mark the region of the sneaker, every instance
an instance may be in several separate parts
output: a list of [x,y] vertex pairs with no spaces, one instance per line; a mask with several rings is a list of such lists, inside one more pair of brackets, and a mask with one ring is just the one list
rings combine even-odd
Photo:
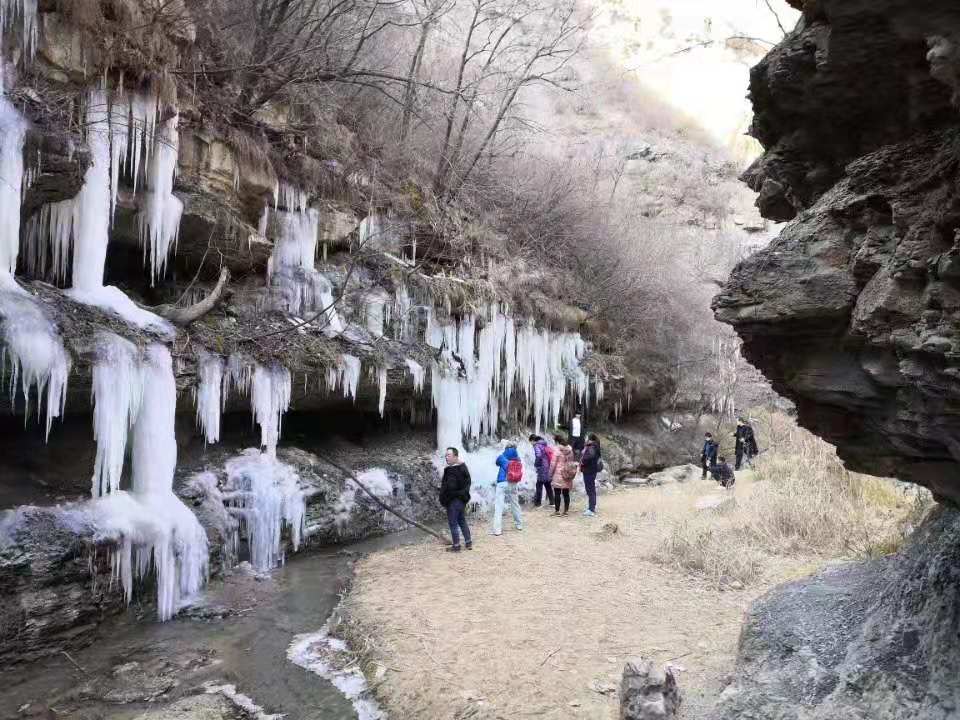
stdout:
[[595,512],[588,509],[583,512],[583,516],[588,517],[593,517],[597,514]]
[[492,530],[487,533],[491,536],[501,536],[502,534],[502,532],[496,532]]
[[552,514],[553,517],[557,517],[561,516],[561,513],[558,511],[554,511]]
[[469,542],[465,544],[466,550],[471,550],[473,549],[473,545],[472,542]]
[[448,552],[460,552],[462,548],[458,545],[451,545],[446,548],[447,553]]
[[517,531],[521,531],[523,530],[523,526],[522,525],[519,525],[515,526],[515,528]]
[[568,511],[566,510],[564,510],[562,514],[562,516],[568,516]]

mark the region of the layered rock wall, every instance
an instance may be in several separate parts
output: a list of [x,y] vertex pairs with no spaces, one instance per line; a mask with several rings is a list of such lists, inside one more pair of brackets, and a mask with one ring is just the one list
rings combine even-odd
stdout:
[[758,204],[765,217],[791,222],[768,248],[741,262],[714,303],[717,318],[733,325],[744,340],[744,355],[772,381],[776,390],[796,401],[800,422],[836,446],[850,469],[909,480],[928,486],[939,499],[960,502],[960,211],[960,115],[956,101],[960,7],[949,1],[918,3],[901,0],[817,0],[805,2],[803,20],[751,73],[751,96],[756,114],[752,131],[767,150],[743,178],[760,193]]

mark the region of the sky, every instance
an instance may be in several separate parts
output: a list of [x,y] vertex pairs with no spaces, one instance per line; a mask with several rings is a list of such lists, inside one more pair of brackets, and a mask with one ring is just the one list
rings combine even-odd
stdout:
[[[771,46],[784,36],[778,22],[789,31],[800,15],[783,0],[769,0],[770,9],[766,0],[594,0],[599,13],[592,30],[592,44],[604,48],[616,65],[633,76],[662,99],[696,120],[718,141],[742,161],[748,161],[760,152],[757,144],[743,135],[750,123],[751,109],[747,98],[749,70]],[[755,40],[730,40],[739,36]]]

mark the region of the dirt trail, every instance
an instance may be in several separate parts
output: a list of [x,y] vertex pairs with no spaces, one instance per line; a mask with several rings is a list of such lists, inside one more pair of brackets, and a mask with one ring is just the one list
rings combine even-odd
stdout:
[[[371,679],[393,718],[451,719],[482,718],[615,718],[620,671],[626,658],[642,655],[683,666],[684,719],[703,719],[732,667],[743,611],[767,588],[803,571],[808,561],[799,559],[768,568],[763,583],[744,589],[718,591],[714,584],[651,561],[650,556],[674,522],[724,500],[724,493],[711,481],[624,490],[600,496],[600,517],[580,517],[584,498],[576,498],[569,517],[554,518],[544,509],[525,512],[525,530],[517,532],[505,516],[503,537],[488,536],[489,523],[474,522],[475,550],[454,555],[430,543],[377,554],[358,562],[353,590],[343,606],[353,625],[348,632],[369,637],[379,669]],[[749,502],[753,473],[738,473],[737,502]]]

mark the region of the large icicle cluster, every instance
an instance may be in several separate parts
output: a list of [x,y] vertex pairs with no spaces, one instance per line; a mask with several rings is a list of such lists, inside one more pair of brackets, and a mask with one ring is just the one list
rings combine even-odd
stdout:
[[37,301],[9,279],[10,286],[6,286],[0,276],[0,316],[3,346],[0,350],[0,375],[6,372],[9,363],[9,393],[13,403],[20,391],[24,397],[25,417],[29,417],[31,392],[35,387],[38,418],[40,407],[45,403],[45,430],[48,438],[53,420],[63,414],[71,361],[53,324],[48,319]]
[[150,265],[152,285],[156,278],[163,275],[170,249],[176,245],[183,208],[183,202],[173,195],[173,183],[176,172],[179,145],[178,116],[174,116],[163,122],[155,141],[154,157],[147,174],[147,190],[143,207],[138,217],[140,237],[144,250],[145,261]]
[[226,462],[227,484],[223,491],[225,500],[239,518],[248,542],[251,564],[258,570],[268,570],[285,562],[281,539],[283,526],[289,528],[294,551],[298,550],[302,535],[306,510],[305,497],[299,486],[299,476],[293,467],[255,449],[250,449]]
[[[113,555],[114,574],[123,586],[128,601],[132,596],[134,581],[155,572],[157,585],[157,610],[160,621],[172,618],[184,600],[198,591],[207,580],[208,548],[206,535],[195,515],[172,491],[177,458],[175,431],[176,387],[169,350],[161,344],[150,345],[142,355],[130,343],[116,336],[102,335],[94,369],[95,427],[98,450],[93,486],[95,500],[89,509],[99,537],[119,543]],[[118,489],[128,431],[131,448],[131,488],[129,492]]]
[[103,279],[109,236],[121,175],[130,176],[135,187],[141,171],[148,177],[148,192],[139,221],[153,280],[163,270],[169,250],[175,242],[183,204],[172,195],[172,182],[177,156],[176,117],[164,123],[160,135],[155,131],[159,99],[156,92],[113,94],[103,85],[90,91],[85,112],[85,126],[91,163],[85,174],[81,190],[75,198],[45,207],[29,221],[25,234],[28,269],[38,274],[50,273],[57,282],[65,283],[69,256],[72,261],[71,289],[67,293],[75,300],[113,312],[132,324],[166,334],[173,333],[170,325],[154,314],[140,308],[116,287],[104,286]]
[[[343,323],[334,305],[333,289],[328,279],[315,269],[314,265],[319,232],[319,212],[315,209],[307,207],[306,193],[281,183],[278,187],[278,197],[291,209],[284,211],[274,210],[272,226],[274,236],[274,248],[268,268],[268,278],[273,308],[297,316],[325,311],[326,324],[323,330],[329,335],[336,335],[344,331]],[[270,211],[265,207],[261,222],[261,234],[266,234],[270,226]]]
[[0,0],[0,30],[6,32],[14,29],[19,21],[19,28],[16,28],[20,35],[25,52],[28,58],[33,58],[37,48],[38,34],[37,0]]
[[361,371],[361,360],[355,356],[344,354],[339,357],[337,366],[327,369],[327,390],[333,393],[338,387],[342,388],[343,396],[355,400]]
[[[460,446],[464,435],[475,438],[496,432],[501,410],[509,406],[516,386],[524,393],[527,413],[536,429],[557,424],[569,384],[581,376],[579,361],[584,352],[584,343],[579,334],[538,329],[531,322],[518,323],[492,306],[479,316],[469,314],[458,320],[441,321],[431,311],[427,331],[427,343],[441,352],[442,362],[434,363],[432,384],[434,405],[438,416],[438,447]],[[478,319],[483,321],[483,327],[477,332]]]
[[223,399],[224,369],[224,360],[219,356],[202,351],[198,358],[198,383],[194,390],[194,396],[198,424],[203,431],[206,442],[213,444],[219,441],[220,434],[221,414]]

